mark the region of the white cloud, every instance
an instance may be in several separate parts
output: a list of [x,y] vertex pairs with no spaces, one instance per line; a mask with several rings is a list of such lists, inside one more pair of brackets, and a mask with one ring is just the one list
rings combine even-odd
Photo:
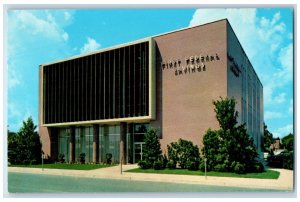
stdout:
[[65,40],[66,37],[65,37],[67,33],[58,25],[57,21],[50,12],[46,11],[46,18],[42,18],[29,11],[23,10],[19,10],[15,11],[12,11],[12,15],[15,17],[10,19],[14,20],[15,26],[18,26],[19,31],[22,32],[28,33],[32,35],[34,35],[43,34],[45,37],[57,40]]
[[70,20],[71,16],[71,14],[69,12],[65,11],[64,14],[64,18],[66,21]]
[[283,83],[285,83],[291,81],[292,81],[293,71],[293,45],[290,43],[289,45],[281,49],[279,55],[279,61],[281,65],[280,71],[275,74],[275,76],[276,76],[280,79],[284,79],[280,82]]
[[12,66],[14,65],[9,65],[11,67],[8,70],[8,88],[10,89],[17,86],[21,84],[21,78],[22,76],[18,73],[16,71],[14,67]]
[[102,46],[94,39],[89,37],[88,36],[87,41],[80,50],[81,53],[85,53],[93,51],[98,49]]
[[[228,19],[236,34],[244,48],[249,57],[252,58],[257,50],[256,44],[253,38],[253,33],[256,33],[256,28],[255,24],[256,20],[256,9],[252,9],[198,9],[194,14],[190,22],[190,26],[202,24],[218,20],[227,18]],[[251,38],[252,43],[248,43]]]
[[266,111],[264,114],[264,119],[267,120],[281,118],[283,117],[281,113],[277,112],[270,111]]
[[63,28],[71,24],[72,12],[69,12],[70,17],[61,10],[8,10],[7,27],[7,57],[8,77],[7,81],[9,90],[8,95],[8,122],[10,130],[17,131],[20,127],[24,119],[31,115],[37,125],[37,102],[38,92],[37,88],[38,80],[38,65],[61,57],[66,57],[74,53],[68,45],[69,35]]
[[281,138],[289,134],[289,133],[293,133],[293,124],[289,124],[283,127],[281,127],[275,130],[275,132],[273,132],[273,136],[276,137],[281,137]]
[[278,123],[291,123],[291,115],[293,110],[292,105],[292,101],[289,103],[291,99],[293,80],[293,40],[292,27],[287,27],[288,24],[284,23],[286,19],[283,19],[280,12],[276,12],[273,16],[267,15],[263,16],[264,12],[258,13],[258,9],[200,9],[196,10],[190,22],[189,26],[199,25],[227,18],[242,46],[246,53],[263,85],[264,96],[263,98],[265,114],[264,112],[264,119],[267,120],[273,133],[278,136],[283,136],[291,132],[293,128],[292,124],[279,128]]
[[[266,107],[272,106],[278,102],[282,104],[285,102],[284,95],[280,90],[280,88],[288,84],[289,85],[292,80],[293,54],[292,43],[284,47],[283,46],[284,39],[289,39],[290,41],[291,34],[286,32],[286,25],[282,21],[280,12],[275,13],[272,17],[257,17],[257,9],[247,9],[244,8],[240,9],[197,9],[190,22],[190,26],[202,24],[222,19],[227,18],[255,69],[259,77],[263,84],[264,92],[264,102]],[[275,97],[279,94],[281,97]],[[273,102],[276,98],[277,102]]]
[[21,114],[20,110],[15,103],[8,103],[8,117],[17,117],[21,116]]
[[62,38],[65,40],[63,41],[67,41],[69,37],[68,33],[64,32],[62,35]]

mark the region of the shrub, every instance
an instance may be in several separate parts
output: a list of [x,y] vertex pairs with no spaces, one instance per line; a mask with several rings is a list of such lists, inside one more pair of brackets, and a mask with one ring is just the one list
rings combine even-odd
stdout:
[[[205,163],[206,162],[202,161],[199,166],[199,169],[203,172],[205,172]],[[206,170],[207,172],[211,170],[211,169],[209,164],[206,165]]]
[[151,168],[151,164],[148,162],[144,160],[142,160],[138,162],[138,166],[142,169],[147,169]]
[[187,168],[187,161],[198,162],[200,161],[199,150],[197,145],[192,145],[194,144],[190,141],[182,139],[178,139],[180,140],[177,142],[173,142],[169,145],[167,146],[168,150],[168,154],[169,160],[173,160],[173,161],[178,163],[181,168]]
[[107,164],[111,164],[112,162],[112,154],[111,153],[107,153],[106,156],[106,162]]
[[261,162],[257,162],[253,165],[253,169],[249,171],[256,172],[263,172],[264,171],[264,167],[262,163]]
[[186,164],[186,168],[189,170],[198,170],[199,168],[199,161],[194,161],[188,160]]
[[214,170],[220,172],[226,172],[229,170],[227,169],[225,164],[218,164],[214,166]]
[[278,168],[293,169],[294,159],[293,151],[287,152],[289,151],[284,151],[286,152],[282,152],[281,154],[270,156],[267,159],[268,165],[272,167]]
[[81,164],[85,164],[85,155],[86,157],[85,153],[81,153],[79,159]]
[[234,172],[238,174],[242,174],[245,173],[245,164],[240,164],[242,163],[237,162],[234,168]]
[[175,161],[171,160],[169,160],[167,164],[167,168],[172,169],[176,169],[176,165],[177,163]]
[[168,160],[166,154],[164,154],[162,160],[162,167],[163,169],[167,167]]
[[65,161],[64,157],[65,159],[65,155],[63,154],[59,154],[58,157],[58,159],[60,163],[64,163]]
[[153,164],[153,168],[156,170],[159,170],[163,168],[163,164],[162,161],[158,160],[159,161],[155,161]]
[[294,154],[293,156],[293,151],[291,151],[289,152],[283,153],[282,156],[282,166],[283,168],[292,170],[294,166],[293,165],[294,159],[293,161]]

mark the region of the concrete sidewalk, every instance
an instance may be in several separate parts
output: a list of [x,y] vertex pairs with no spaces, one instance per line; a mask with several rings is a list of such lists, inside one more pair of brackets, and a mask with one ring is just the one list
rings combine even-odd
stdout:
[[101,178],[112,179],[134,180],[141,181],[166,182],[175,183],[196,184],[237,187],[254,188],[276,189],[280,190],[293,191],[293,171],[289,170],[281,169],[272,169],[280,172],[280,175],[278,179],[265,179],[245,178],[223,177],[217,177],[207,176],[206,180],[204,176],[186,175],[162,174],[136,173],[123,172],[137,167],[136,163],[135,165],[123,165],[122,168],[123,171],[121,175],[121,171],[120,166],[115,166],[111,167],[92,170],[76,170],[54,169],[48,169],[34,168],[12,167],[8,167],[8,172],[27,173],[50,175],[59,175],[79,177]]

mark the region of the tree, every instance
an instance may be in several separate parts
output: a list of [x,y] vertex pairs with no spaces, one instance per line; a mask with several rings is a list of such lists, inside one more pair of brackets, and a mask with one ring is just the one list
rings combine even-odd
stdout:
[[213,101],[215,107],[216,117],[219,123],[221,129],[217,130],[213,130],[209,129],[206,133],[203,138],[203,142],[204,146],[202,150],[204,155],[207,160],[207,165],[209,169],[217,171],[225,171],[241,173],[255,171],[253,170],[259,171],[263,169],[262,165],[256,161],[258,155],[253,140],[247,133],[245,124],[237,125],[237,120],[238,114],[235,110],[235,99],[224,98],[226,99],[221,98],[221,100]]
[[264,151],[268,151],[268,152],[270,151],[270,147],[273,142],[273,135],[272,133],[268,131],[267,126],[264,122],[264,134],[263,139]]
[[294,149],[294,135],[290,133],[291,134],[286,135],[288,136],[283,137],[281,141],[282,141],[282,145],[284,148],[285,149],[289,151],[293,151]]
[[18,163],[18,155],[17,155],[18,153],[17,148],[19,144],[19,136],[16,134],[18,133],[12,132],[8,130],[8,134],[7,132],[8,138],[8,161],[12,164],[16,164],[17,161]]
[[41,162],[41,159],[42,147],[38,133],[35,131],[36,127],[33,122],[32,117],[30,117],[25,121],[23,121],[23,124],[17,134],[8,134],[8,139],[9,157],[10,163],[15,164],[36,164]]
[[237,123],[238,112],[235,111],[235,100],[233,99],[227,99],[229,98],[223,99],[222,96],[220,101],[213,101],[213,103],[215,107],[214,112],[215,110],[217,120],[218,120],[220,127],[225,131],[230,130],[228,131],[232,131]]
[[[144,167],[148,168],[149,167],[153,167],[154,163],[159,161],[162,165],[162,154],[161,147],[157,133],[157,130],[154,130],[153,128],[149,128],[151,129],[147,130],[144,141],[145,143],[143,147],[143,160],[141,164],[143,164],[147,165]],[[143,167],[141,165],[139,166]]]

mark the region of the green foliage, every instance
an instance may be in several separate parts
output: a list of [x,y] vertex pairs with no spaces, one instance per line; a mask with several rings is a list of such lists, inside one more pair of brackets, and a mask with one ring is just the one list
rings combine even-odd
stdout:
[[107,153],[106,156],[106,162],[107,164],[111,164],[112,162],[112,154],[111,153]]
[[157,133],[157,131],[152,128],[151,128],[147,130],[144,141],[145,143],[143,147],[143,160],[145,161],[153,167],[154,162],[157,161],[161,161],[162,159],[162,154],[161,147]]
[[284,137],[283,137],[281,141],[282,141],[282,145],[285,149],[289,151],[293,151],[294,149],[294,135],[290,133],[290,134]]
[[152,167],[152,166],[148,161],[142,160],[138,162],[138,166],[142,169],[148,169]]
[[237,162],[234,167],[234,172],[238,174],[244,174],[245,172],[245,164],[240,164],[242,163]]
[[65,155],[63,154],[59,154],[58,157],[58,159],[60,163],[64,163],[65,161]]
[[159,170],[163,169],[163,165],[162,161],[158,160],[153,163],[153,167],[155,170]]
[[168,155],[164,154],[162,160],[162,164],[163,168],[166,168],[167,166],[168,161],[167,156]]
[[[199,167],[199,169],[203,172],[205,172],[205,162],[203,161],[201,161]],[[211,168],[209,164],[206,165],[206,170],[207,172],[211,171]]]
[[268,131],[267,126],[267,124],[266,126],[264,122],[264,135],[263,139],[264,147],[264,151],[269,151],[270,149],[270,147],[273,142],[273,134]]
[[203,138],[203,142],[204,146],[202,150],[203,155],[207,158],[207,166],[211,169],[215,171],[226,172],[252,172],[255,170],[254,166],[257,162],[256,159],[258,155],[252,138],[249,137],[246,130],[245,124],[237,126],[237,120],[238,115],[235,111],[235,103],[234,99],[223,99],[222,97],[220,101],[214,101],[216,116],[219,122],[221,129],[215,130],[208,129],[206,133]]
[[268,166],[278,168],[283,168],[293,170],[294,166],[294,152],[292,151],[286,151],[276,155],[270,156],[267,158]]
[[253,167],[253,171],[256,172],[264,172],[264,167],[262,163],[261,162],[257,162]]
[[[213,171],[207,172],[207,176],[229,177],[247,178],[266,179],[278,179],[280,172],[272,170],[267,170],[267,171],[259,173],[251,173],[239,174],[232,172],[217,172]],[[193,171],[185,169],[164,169],[160,170],[148,169],[135,168],[130,170],[125,171],[125,172],[144,173],[168,174],[189,175],[204,176],[206,172],[202,171]]]
[[186,163],[186,168],[189,170],[199,170],[199,166],[200,162],[198,161],[194,161],[188,160]]
[[171,159],[174,163],[178,163],[181,168],[187,168],[187,162],[189,161],[194,162],[199,165],[200,159],[199,150],[197,145],[193,145],[193,143],[192,142],[187,140],[179,139],[178,142],[173,142],[169,145],[167,145],[168,151],[168,156],[170,161]]
[[79,160],[81,164],[85,164],[85,158],[86,154],[85,153],[81,153],[79,157]]
[[42,147],[39,136],[37,132],[35,132],[36,126],[35,126],[31,117],[30,117],[25,121],[23,121],[23,125],[17,133],[8,132],[8,154],[9,162],[12,164],[37,164],[41,162]]
[[12,165],[9,167],[22,167],[35,168],[39,168],[56,169],[60,169],[77,170],[90,170],[102,168],[105,168],[110,167],[115,165],[101,164],[79,164],[57,163],[52,163],[50,164],[45,164],[25,165]]
[[214,110],[216,113],[216,117],[218,121],[220,126],[224,131],[231,130],[232,130],[237,123],[238,112],[235,111],[235,100],[226,98],[224,100],[221,96],[220,100],[221,99],[220,101],[213,101],[214,106],[215,104],[215,108]]
[[290,152],[285,152],[282,154],[283,162],[283,166],[282,166],[283,168],[293,170],[294,166],[294,152],[292,151],[288,151]]
[[168,167],[166,168],[172,169],[176,169],[176,162],[172,160],[170,160],[168,161],[166,166]]

